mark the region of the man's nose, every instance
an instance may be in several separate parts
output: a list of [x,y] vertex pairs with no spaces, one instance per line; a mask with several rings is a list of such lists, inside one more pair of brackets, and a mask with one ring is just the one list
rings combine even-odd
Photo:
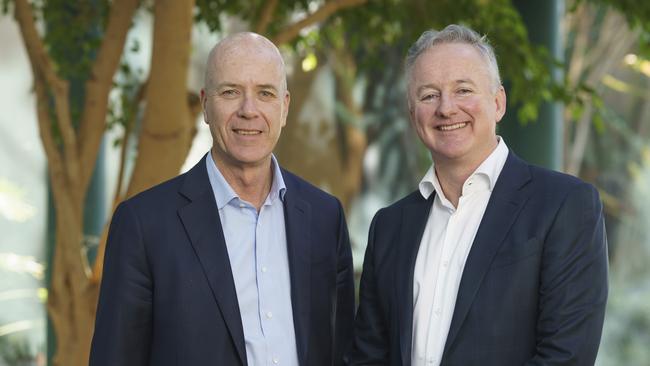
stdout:
[[439,117],[443,118],[447,118],[455,114],[457,109],[455,102],[452,97],[444,94],[440,96],[438,107],[436,109],[436,113]]
[[251,119],[257,117],[258,111],[255,98],[251,95],[245,94],[241,102],[240,107],[238,111],[238,116],[247,119]]

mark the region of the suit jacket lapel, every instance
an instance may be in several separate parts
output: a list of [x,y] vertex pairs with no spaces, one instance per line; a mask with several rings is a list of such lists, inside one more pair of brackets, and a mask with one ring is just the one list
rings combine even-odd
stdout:
[[523,188],[530,179],[530,174],[527,164],[510,152],[506,162],[492,193],[467,259],[462,276],[456,301],[454,312],[443,355],[443,359],[454,341],[471,306],[475,296],[497,252],[528,197],[528,192]]
[[226,245],[216,203],[209,181],[204,158],[186,174],[180,193],[192,202],[178,210],[179,216],[190,239],[191,244],[199,260],[232,339],[243,365],[247,365],[244,337],[237,297]]
[[400,333],[400,346],[403,365],[410,365],[412,340],[413,318],[413,292],[414,268],[418,251],[422,237],[429,215],[435,195],[434,191],[426,201],[419,192],[415,192],[416,198],[416,202],[404,207],[403,211],[400,236],[401,240],[399,245],[396,269],[396,281],[395,285],[398,308]]
[[290,275],[293,316],[299,364],[306,365],[308,351],[310,328],[310,304],[311,252],[311,205],[300,197],[299,187],[291,176],[283,172],[283,176],[287,189],[284,199],[285,223]]

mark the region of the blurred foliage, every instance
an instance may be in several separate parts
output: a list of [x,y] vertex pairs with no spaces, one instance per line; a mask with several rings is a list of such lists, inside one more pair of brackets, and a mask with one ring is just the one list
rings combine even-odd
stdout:
[[[410,44],[426,29],[435,28],[439,29],[450,23],[463,23],[488,36],[495,48],[503,76],[511,85],[509,104],[518,106],[519,119],[523,123],[537,119],[538,104],[551,99],[580,104],[580,95],[594,93],[586,85],[579,85],[571,90],[566,83],[555,83],[550,76],[550,65],[557,64],[550,56],[545,48],[531,45],[528,39],[526,28],[510,0],[438,0],[433,3],[429,0],[374,0],[360,6],[340,11],[311,32],[304,32],[290,44],[293,49],[302,53],[314,48],[320,48],[344,41],[357,61],[361,76],[384,66],[385,52],[397,52],[403,55]],[[73,121],[77,121],[80,111],[78,107],[83,99],[83,83],[89,76],[89,68],[101,41],[110,4],[110,0],[93,0],[78,2],[63,0],[34,1],[34,6],[45,25],[44,40],[61,76],[71,81],[72,97],[78,100],[72,104]],[[254,27],[269,2],[265,0],[196,0],[195,21],[204,23],[213,31],[220,31],[225,17],[238,18]],[[278,1],[273,13],[273,21],[268,24],[267,35],[272,36],[280,32],[289,24],[310,13],[323,4],[321,0]],[[611,6],[625,14],[631,24],[645,30],[643,37],[650,40],[650,3],[631,0],[588,0],[593,3]],[[2,0],[2,8],[6,12],[11,0]],[[587,0],[578,0],[573,3],[574,8]]]
[[647,58],[650,58],[650,2],[646,1],[630,0],[575,0],[573,3],[573,8],[580,6],[583,3],[588,2],[606,7],[615,9],[624,15],[631,27],[642,29],[639,41],[639,50],[642,55]]
[[631,163],[626,166],[631,171],[631,178],[627,193],[629,205],[622,215],[620,226],[614,235],[615,241],[620,246],[612,261],[611,286],[602,344],[597,364],[598,366],[639,365],[647,365],[650,358],[650,306],[650,270],[648,266],[650,262],[650,232],[647,227],[650,220],[650,209],[647,204],[650,200],[650,149],[647,143],[640,163]]
[[[616,9],[626,16],[630,25],[634,27],[640,27],[646,31],[644,32],[650,32],[650,3],[646,1],[630,0],[588,0],[590,2],[597,4],[601,4],[610,6]],[[587,0],[575,0],[575,6],[578,6]]]
[[[377,0],[360,7],[348,10],[329,20],[327,26],[320,28],[321,38],[326,41],[320,45],[328,46],[340,42],[345,42],[357,61],[361,76],[386,71],[385,61],[387,53],[396,53],[403,58],[408,48],[419,36],[423,31],[430,29],[441,29],[452,22],[468,25],[480,33],[487,35],[498,57],[502,76],[510,82],[511,88],[509,104],[519,106],[519,118],[523,123],[537,119],[538,106],[542,101],[561,97],[562,86],[553,83],[549,65],[554,64],[545,48],[532,46],[529,41],[526,28],[519,14],[512,4],[510,0],[438,0],[433,7],[432,1],[420,0],[401,1],[393,0]],[[392,66],[402,69],[401,62]],[[341,25],[332,28],[330,24]]]
[[0,177],[0,218],[19,223],[27,221],[35,215],[36,211],[35,207],[29,203],[25,190],[20,186],[4,177]]
[[[90,0],[78,2],[72,2],[64,0],[49,0],[34,3],[35,14],[40,14],[45,28],[43,38],[49,54],[56,66],[59,76],[70,81],[70,111],[73,123],[77,127],[81,116],[85,90],[85,82],[90,77],[91,67],[102,40],[109,8],[109,0]],[[52,114],[51,118],[56,122],[56,115]],[[57,136],[59,131],[54,131]]]
[[[143,95],[145,79],[143,70],[139,68],[134,70],[128,62],[122,61],[114,79],[114,87],[117,92],[114,98],[109,101],[109,107],[107,119],[107,127],[110,129],[120,126],[126,131],[133,131],[135,126],[139,121],[138,116],[140,103]],[[128,51],[134,53],[138,52],[139,48],[139,43],[135,41]],[[124,140],[124,136],[113,141],[113,145],[117,146],[122,144]]]
[[26,338],[14,335],[11,335],[0,337],[0,358],[9,366],[29,366],[36,365],[37,351],[30,344]]
[[58,68],[58,74],[62,77],[69,80],[86,80],[89,76],[90,68],[103,38],[103,31],[106,25],[109,6],[109,0],[90,0],[78,2],[72,2],[65,0],[47,0],[34,6],[37,14],[41,14],[45,24],[44,41],[48,48],[48,52],[55,62]]
[[[576,80],[566,80],[567,85],[573,83],[574,87],[567,87],[566,110],[570,113],[566,116],[567,130],[566,137],[572,139],[577,128],[576,123],[587,112],[592,125],[584,157],[581,163],[580,175],[615,197],[619,198],[618,206],[624,205],[627,190],[632,178],[628,169],[629,163],[640,164],[644,150],[647,146],[647,128],[642,111],[647,100],[649,80],[639,65],[643,65],[643,58],[640,53],[644,46],[643,38],[647,30],[638,28],[643,16],[648,17],[647,9],[650,5],[639,5],[638,14],[634,15],[632,8],[613,6],[616,1],[595,1],[588,3],[582,0],[575,0],[570,9],[573,13],[581,6],[591,6],[594,21],[589,24],[585,54],[574,54],[579,30],[567,28],[566,53],[566,71],[575,61],[584,65]],[[606,29],[606,17],[611,16],[611,12],[620,12],[623,8],[629,12],[623,15],[629,20],[633,18],[638,20],[628,25],[638,24],[636,29]],[[602,40],[607,36],[615,42],[622,42],[624,37],[630,37],[636,30],[638,39],[621,56],[620,60],[611,58],[610,45]],[[627,65],[625,61],[626,54],[639,54],[633,56],[636,62]],[[609,58],[599,56],[597,49],[602,50]]]
[[[519,119],[524,122],[535,120],[538,106],[544,100],[563,98],[562,85],[556,85],[552,82],[548,65],[553,62],[544,48],[532,46],[528,41],[526,28],[510,0],[440,0],[433,3],[427,0],[374,0],[360,6],[340,11],[311,32],[305,31],[289,45],[303,55],[311,49],[327,47],[344,41],[357,60],[360,76],[382,66],[386,52],[397,52],[403,55],[410,44],[426,29],[441,28],[450,23],[464,23],[489,37],[499,57],[503,77],[511,83],[512,90],[509,102],[513,105],[519,105]],[[95,0],[76,3],[63,0],[40,1],[35,6],[45,23],[44,39],[62,77],[73,81],[71,95],[83,96],[83,83],[89,76],[89,68],[101,40],[110,4],[108,0]],[[196,0],[195,21],[204,23],[213,31],[221,31],[224,17],[234,17],[250,24],[252,30],[259,21],[268,2],[264,0],[243,1],[223,0]],[[278,1],[266,33],[271,37],[281,32],[286,26],[311,13],[324,3],[304,0],[291,1]],[[79,113],[77,101],[73,105],[72,116],[77,118]]]

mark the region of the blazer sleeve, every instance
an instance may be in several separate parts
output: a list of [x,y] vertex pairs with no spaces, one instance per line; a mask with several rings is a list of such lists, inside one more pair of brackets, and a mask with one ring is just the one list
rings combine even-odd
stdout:
[[540,293],[537,326],[537,341],[536,354],[526,365],[594,365],[601,337],[608,291],[608,257],[602,206],[597,192],[593,186],[586,184],[581,184],[569,192],[558,212],[545,239],[540,277]]
[[335,365],[343,365],[343,354],[349,347],[353,337],[353,327],[355,304],[354,279],[354,269],[348,231],[343,209],[339,201],[338,205],[339,215],[337,250],[337,294],[335,314],[334,335],[334,350],[333,359]]
[[379,212],[373,219],[369,232],[368,244],[365,253],[361,278],[360,282],[359,305],[354,325],[354,339],[353,344],[345,359],[347,365],[353,366],[368,365],[389,365],[388,327],[383,317],[376,283],[374,259],[375,255],[375,229]]
[[142,231],[137,218],[128,200],[117,207],[112,220],[107,241],[103,275],[97,311],[94,336],[92,342],[89,366],[113,365],[132,366],[148,365],[152,328],[152,281],[144,245]]

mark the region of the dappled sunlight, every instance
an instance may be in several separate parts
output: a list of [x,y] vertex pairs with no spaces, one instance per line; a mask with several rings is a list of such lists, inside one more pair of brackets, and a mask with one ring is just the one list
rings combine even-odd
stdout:
[[0,178],[0,215],[10,221],[19,222],[25,222],[34,216],[36,212],[36,208],[25,201],[26,191],[4,178]]
[[0,253],[0,270],[19,273],[26,273],[38,280],[44,280],[45,266],[37,261],[33,256],[24,256],[13,253]]

